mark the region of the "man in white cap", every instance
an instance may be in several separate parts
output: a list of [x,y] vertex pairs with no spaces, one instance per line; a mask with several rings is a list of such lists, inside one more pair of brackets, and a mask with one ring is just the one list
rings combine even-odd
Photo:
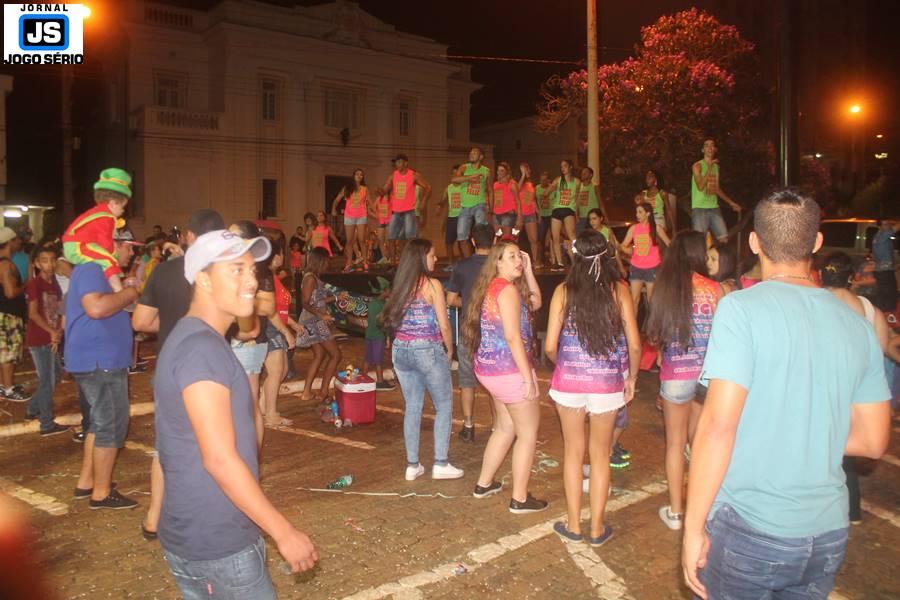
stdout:
[[258,426],[261,416],[252,398],[247,377],[223,334],[237,318],[253,314],[257,286],[254,263],[266,259],[272,248],[264,236],[247,240],[222,229],[200,235],[184,256],[184,275],[194,289],[189,311],[174,327],[160,353],[154,380],[156,411],[157,448],[166,481],[163,509],[158,531],[168,565],[183,595],[188,598],[210,597],[267,599],[276,597],[266,566],[266,547],[260,529],[270,535],[293,572],[311,569],[319,557],[309,537],[295,528],[266,498],[258,482]]

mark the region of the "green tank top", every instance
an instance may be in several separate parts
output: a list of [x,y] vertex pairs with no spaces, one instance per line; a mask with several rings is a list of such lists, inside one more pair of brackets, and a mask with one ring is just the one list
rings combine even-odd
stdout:
[[[658,190],[652,203],[653,207],[653,211],[654,215],[664,215],[665,208],[664,207],[664,202],[661,194]],[[643,190],[643,198],[644,202],[650,202],[650,199],[648,197],[648,190]]]
[[[719,207],[717,194],[713,193],[709,193],[698,189],[695,178],[692,172],[691,177],[691,190],[692,208],[713,209]],[[701,177],[706,177],[709,167],[704,159],[699,162],[701,169]],[[719,172],[718,163],[712,164],[712,172],[715,178],[715,185],[718,185],[719,177]],[[706,189],[709,189],[709,182]]]
[[552,197],[552,193],[549,187],[543,187],[539,185],[535,187],[535,196],[540,216],[545,217],[549,217],[553,210],[551,205]]
[[579,218],[587,218],[589,211],[594,208],[599,208],[599,205],[596,192],[596,186],[593,184],[586,184],[582,182],[578,197],[578,214]]
[[466,208],[477,206],[486,203],[487,197],[486,190],[487,182],[490,172],[488,168],[483,165],[477,169],[472,167],[471,164],[467,164],[463,176],[482,175],[480,182],[476,183],[472,182],[463,184],[462,202],[461,205]]
[[571,183],[566,183],[565,179],[561,176],[557,184],[552,191],[551,208],[554,210],[560,208],[566,208],[574,211],[576,207],[576,198],[575,198],[577,183],[577,179],[573,179]]
[[602,225],[599,231],[604,237],[608,242],[609,240],[609,234],[610,230],[608,226],[606,225]]
[[451,218],[458,217],[461,211],[462,203],[462,195],[464,184],[454,184],[452,183],[447,186],[448,208],[448,217]]

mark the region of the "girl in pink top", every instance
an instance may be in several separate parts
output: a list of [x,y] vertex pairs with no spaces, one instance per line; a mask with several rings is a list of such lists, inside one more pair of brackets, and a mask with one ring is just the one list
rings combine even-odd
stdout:
[[[341,199],[345,199],[344,222],[347,242],[345,248],[346,262],[344,272],[353,271],[355,264],[364,263],[364,270],[369,270],[366,261],[366,249],[368,214],[368,189],[365,183],[365,177],[363,169],[356,169],[353,174],[354,185],[343,187],[334,200],[335,206]],[[356,253],[357,259],[353,260]]]
[[660,269],[657,290],[650,303],[650,312],[647,324],[648,338],[662,348],[662,361],[660,369],[660,395],[662,399],[666,434],[666,458],[665,462],[670,504],[659,509],[660,519],[671,529],[682,529],[684,508],[684,450],[689,442],[700,413],[700,404],[694,401],[709,339],[715,309],[722,294],[721,285],[708,278],[706,238],[703,233],[688,231],[677,234]]
[[493,198],[491,214],[491,223],[495,230],[501,232],[501,238],[512,236],[512,228],[521,229],[521,221],[518,184],[511,176],[509,164],[505,162],[500,162],[497,167],[496,174],[496,179],[493,185]]
[[390,201],[389,197],[380,186],[375,192],[375,201],[370,203],[369,212],[369,217],[373,219],[377,222],[375,245],[378,248],[382,255],[377,264],[388,264],[391,260],[389,253],[387,234],[392,214]]
[[332,229],[327,224],[327,214],[323,211],[317,212],[317,225],[308,234],[310,237],[310,244],[311,248],[322,248],[328,252],[329,257],[333,256],[330,242],[333,241],[338,248],[339,252],[344,250]]
[[496,412],[495,427],[486,445],[481,471],[473,495],[479,499],[498,493],[503,485],[493,479],[512,446],[512,488],[509,512],[520,514],[545,510],[549,503],[535,498],[527,491],[540,419],[539,390],[532,363],[530,343],[532,338],[529,312],[541,307],[540,289],[531,268],[530,258],[513,243],[499,242],[490,250],[468,301],[463,330],[467,347],[475,349],[474,370],[478,379],[491,394]]
[[538,232],[538,218],[535,187],[531,178],[531,169],[528,163],[523,162],[519,164],[520,176],[518,184],[521,213],[521,227],[524,227],[528,239],[530,254],[537,268],[542,267],[542,256]]
[[[641,341],[634,309],[626,284],[619,279],[619,268],[615,258],[615,247],[598,231],[586,230],[578,235],[573,246],[573,264],[564,282],[556,288],[549,309],[545,353],[556,364],[550,386],[550,396],[556,403],[564,438],[564,482],[568,516],[567,523],[557,522],[553,529],[566,541],[581,541],[584,537],[581,530],[582,466],[586,444],[589,448],[591,526],[587,540],[593,546],[600,546],[612,536],[612,528],[605,524],[604,513],[610,482],[610,454],[617,414],[634,396],[641,352]],[[589,416],[590,432],[587,444],[585,438],[585,413]]]
[[654,221],[652,205],[645,203],[640,203],[636,209],[637,223],[630,226],[621,245],[621,250],[626,254],[631,256],[631,266],[629,271],[630,288],[636,312],[639,304],[642,288],[646,286],[648,303],[652,296],[656,278],[656,270],[661,262],[659,241],[666,245],[671,242],[664,228],[660,226]]

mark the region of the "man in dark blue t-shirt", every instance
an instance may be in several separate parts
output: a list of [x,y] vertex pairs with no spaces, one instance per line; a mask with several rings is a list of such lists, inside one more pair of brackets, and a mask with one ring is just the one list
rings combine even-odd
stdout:
[[[446,287],[448,306],[459,307],[458,323],[464,320],[468,300],[492,246],[495,235],[491,226],[486,224],[477,224],[472,228],[471,237],[476,253],[457,263]],[[465,424],[458,434],[461,440],[474,442],[474,426],[473,415],[476,380],[473,369],[472,355],[460,337],[457,343],[457,352],[458,366],[457,377],[461,395],[461,402]],[[490,405],[493,419],[494,410],[492,401]]]
[[[89,426],[85,436],[83,463],[74,495],[75,500],[90,498],[90,509],[129,509],[137,506],[136,502],[118,493],[112,486],[112,473],[118,450],[124,445],[129,423],[128,368],[131,363],[132,335],[129,316],[123,309],[136,301],[139,295],[134,279],[127,280],[121,292],[113,292],[100,266],[93,262],[76,266],[72,274],[66,301],[65,349],[66,369],[73,375],[90,410]],[[133,238],[130,233],[117,231],[114,237],[119,265],[126,265],[132,256]]]
[[308,537],[297,529],[268,501],[259,485],[258,451],[261,417],[251,395],[248,378],[223,334],[236,319],[253,314],[257,287],[254,263],[268,257],[271,247],[266,238],[243,239],[227,231],[219,230],[200,235],[184,256],[184,276],[193,289],[189,313],[176,323],[160,353],[154,380],[156,410],[157,448],[165,479],[163,506],[158,532],[168,564],[183,595],[188,598],[213,597],[276,598],[267,567],[261,529],[270,535],[293,572],[312,568],[319,557]]

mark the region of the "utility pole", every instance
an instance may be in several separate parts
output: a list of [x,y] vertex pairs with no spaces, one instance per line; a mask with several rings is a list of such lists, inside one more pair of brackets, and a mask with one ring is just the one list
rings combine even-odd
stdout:
[[779,57],[778,71],[779,121],[778,165],[778,179],[780,185],[786,187],[796,183],[797,175],[797,113],[796,96],[794,90],[794,68],[795,60],[793,47],[792,30],[795,7],[792,0],[781,0],[780,5],[780,21],[778,53]]
[[597,79],[598,63],[597,24],[597,0],[587,0],[587,111],[588,141],[588,164],[594,173],[594,182],[597,187],[597,195],[600,199],[600,162],[599,139],[598,104],[598,83]]
[[74,199],[74,185],[72,169],[73,146],[72,125],[72,90],[73,78],[72,67],[68,65],[61,65],[61,125],[63,140],[62,172],[63,192],[63,199],[62,203],[64,227],[68,225],[74,218],[75,214]]

